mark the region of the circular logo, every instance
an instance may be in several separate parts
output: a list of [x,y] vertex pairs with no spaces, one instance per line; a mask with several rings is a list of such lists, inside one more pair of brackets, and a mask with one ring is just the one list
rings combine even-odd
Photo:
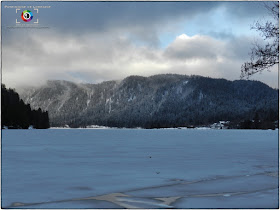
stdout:
[[32,20],[33,16],[32,12],[28,10],[26,10],[22,12],[21,17],[23,21],[28,22]]

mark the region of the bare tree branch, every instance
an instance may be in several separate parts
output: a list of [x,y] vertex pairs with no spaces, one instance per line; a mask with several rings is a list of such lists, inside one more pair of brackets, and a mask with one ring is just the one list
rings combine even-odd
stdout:
[[245,62],[241,67],[241,73],[240,78],[248,78],[254,74],[265,70],[269,70],[273,66],[276,64],[279,64],[279,2],[273,2],[273,4],[265,4],[265,6],[273,18],[274,18],[275,22],[268,21],[263,24],[257,21],[251,28],[260,32],[260,35],[268,42],[264,46],[260,46],[259,43],[255,43],[250,53],[251,57],[249,62]]

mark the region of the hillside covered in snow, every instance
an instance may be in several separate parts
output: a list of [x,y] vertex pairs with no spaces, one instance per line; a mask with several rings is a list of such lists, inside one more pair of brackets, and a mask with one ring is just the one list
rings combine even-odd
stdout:
[[20,93],[21,98],[34,109],[40,108],[49,112],[51,126],[61,126],[68,125],[71,127],[84,127],[90,125],[94,125],[118,127],[134,127],[153,128],[207,125],[221,120],[234,122],[257,119],[264,121],[274,121],[278,119],[278,90],[271,88],[265,84],[257,81],[248,81],[244,80],[230,81],[223,79],[215,79],[198,76],[192,76],[167,74],[165,75],[157,75],[148,77],[134,76],[127,77],[121,81],[108,81],[97,84],[77,84],[72,82],[59,80],[49,81],[44,85],[40,87],[26,89]]

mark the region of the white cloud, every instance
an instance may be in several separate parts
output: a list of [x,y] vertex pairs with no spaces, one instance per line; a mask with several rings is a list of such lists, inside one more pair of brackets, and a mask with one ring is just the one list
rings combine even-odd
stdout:
[[220,50],[224,50],[225,46],[224,48],[225,43],[223,41],[214,39],[208,36],[196,35],[191,37],[186,35],[187,34],[181,34],[181,35],[176,37],[176,38],[167,48],[164,53],[167,58],[169,58],[177,60],[182,60],[188,59],[186,60],[195,59],[217,59],[217,55],[221,54]]

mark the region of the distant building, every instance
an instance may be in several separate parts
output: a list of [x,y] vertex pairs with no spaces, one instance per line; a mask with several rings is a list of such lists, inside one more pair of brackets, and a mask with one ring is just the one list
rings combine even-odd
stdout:
[[215,123],[211,125],[210,126],[211,129],[228,129],[228,124],[229,126],[230,121],[220,121],[217,123]]

